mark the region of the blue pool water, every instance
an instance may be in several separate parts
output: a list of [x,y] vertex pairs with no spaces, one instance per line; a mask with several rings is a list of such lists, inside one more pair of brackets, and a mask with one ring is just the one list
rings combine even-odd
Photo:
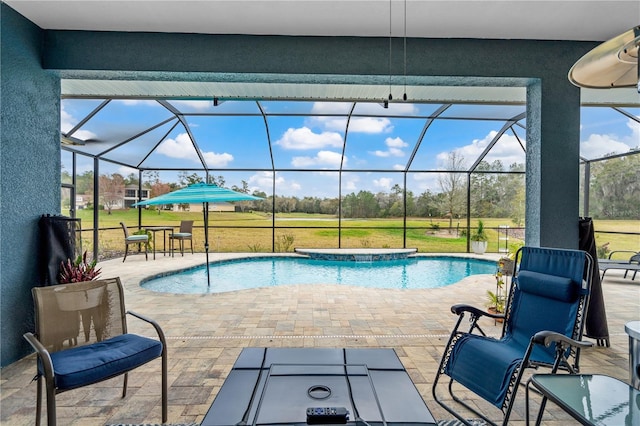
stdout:
[[496,263],[492,261],[442,256],[444,257],[421,257],[387,261],[362,262],[317,260],[304,258],[272,257],[248,258],[210,263],[211,286],[207,289],[206,271],[204,265],[199,267],[144,281],[140,285],[146,289],[158,292],[189,294],[216,293],[262,287],[267,287],[296,284],[339,284],[375,288],[414,289],[443,287],[457,282],[470,275],[479,274],[495,274]]

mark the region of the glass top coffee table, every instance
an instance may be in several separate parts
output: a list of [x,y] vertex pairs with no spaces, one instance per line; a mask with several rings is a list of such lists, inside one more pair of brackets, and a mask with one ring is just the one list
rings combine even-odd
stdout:
[[[623,426],[640,425],[640,391],[617,379],[604,375],[535,374],[531,378],[529,384],[540,391],[543,395],[560,407],[583,425],[600,425]],[[528,387],[527,389],[527,407],[528,403]]]
[[393,349],[379,348],[338,349],[333,348],[245,348],[239,356],[200,426],[247,425],[306,425],[308,408],[345,408],[349,414],[347,422],[336,420],[337,424],[360,425],[437,425],[434,419]]

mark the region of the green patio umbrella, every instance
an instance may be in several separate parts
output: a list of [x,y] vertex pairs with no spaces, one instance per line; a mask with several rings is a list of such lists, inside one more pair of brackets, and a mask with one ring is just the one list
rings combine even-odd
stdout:
[[180,204],[203,203],[204,226],[205,236],[206,269],[207,273],[207,283],[210,287],[209,264],[208,221],[208,211],[209,203],[257,200],[261,200],[262,198],[220,187],[214,184],[196,183],[169,193],[163,194],[159,196],[133,204],[133,206],[161,205],[168,204]]

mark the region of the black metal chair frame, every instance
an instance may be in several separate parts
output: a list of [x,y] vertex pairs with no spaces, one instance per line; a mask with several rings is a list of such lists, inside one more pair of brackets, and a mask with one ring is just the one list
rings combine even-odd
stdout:
[[[578,374],[579,367],[580,350],[593,346],[590,342],[581,341],[583,333],[585,316],[585,310],[588,305],[589,293],[580,297],[579,306],[573,329],[573,339],[558,333],[549,331],[541,331],[532,336],[521,363],[515,370],[510,379],[507,394],[502,405],[503,420],[502,424],[507,426],[513,407],[517,391],[526,368],[548,367],[553,375],[560,369],[566,370],[571,374]],[[467,420],[439,397],[436,390],[440,377],[445,374],[445,369],[457,340],[462,336],[476,332],[483,336],[487,336],[478,323],[479,319],[484,316],[496,320],[503,319],[503,325],[501,338],[504,337],[512,313],[515,285],[511,286],[504,314],[493,314],[468,305],[460,304],[451,306],[451,312],[459,317],[446,345],[445,352],[440,362],[432,388],[432,394],[436,402],[463,423],[472,426]],[[535,345],[543,345],[550,348],[553,343],[555,347],[555,362],[552,364],[540,363],[529,359]],[[453,400],[491,425],[497,425],[485,415],[456,395],[454,391],[454,380],[449,377],[448,390],[449,394]],[[585,279],[582,283],[590,289],[593,262],[590,255],[586,252]],[[469,314],[469,326],[466,332],[459,330],[466,313]],[[514,279],[517,277],[517,271],[522,249],[516,253]],[[543,411],[547,399],[543,399],[540,410]]]
[[[27,332],[23,336],[36,352],[42,374],[38,373],[34,379],[37,383],[36,426],[40,426],[42,406],[42,384],[45,383],[47,402],[47,426],[53,426],[57,425],[56,412],[56,394],[79,388],[78,386],[71,388],[60,389],[57,385],[55,368],[50,354],[60,348],[46,347],[38,338],[38,324],[42,321],[55,321],[55,318],[38,318],[38,303],[48,303],[43,300],[36,304],[36,333]],[[154,328],[162,345],[161,359],[162,393],[161,399],[162,409],[162,422],[166,423],[168,415],[168,382],[167,373],[168,369],[167,346],[164,332],[157,322],[143,315],[130,311],[125,311],[122,285],[118,277],[104,280],[98,280],[117,286],[117,295],[121,309],[118,315],[121,319],[122,334],[127,334],[126,315],[128,314],[149,324]],[[126,397],[128,378],[128,372],[138,367],[134,367],[124,372],[100,379],[99,381],[107,380],[120,375],[124,376],[122,398]],[[34,287],[34,303],[38,297],[35,292],[39,289]],[[77,346],[77,340],[70,342],[72,346]],[[83,387],[97,382],[82,384]],[[44,287],[50,289],[56,286]]]
[[128,249],[130,244],[138,244],[138,251],[141,252],[141,245],[144,246],[145,259],[148,260],[148,256],[147,245],[149,242],[148,236],[146,236],[146,239],[141,238],[132,240],[129,235],[128,230],[126,226],[123,222],[120,222],[124,233],[125,239],[125,252],[123,262],[124,263],[128,254]]
[[192,255],[193,253],[193,237],[192,233],[193,221],[181,221],[180,228],[178,233],[172,233],[169,238],[171,243],[170,248],[172,258],[174,254],[174,241],[178,240],[180,251],[182,256],[184,256],[184,249],[185,241],[188,240],[190,241],[190,247]]

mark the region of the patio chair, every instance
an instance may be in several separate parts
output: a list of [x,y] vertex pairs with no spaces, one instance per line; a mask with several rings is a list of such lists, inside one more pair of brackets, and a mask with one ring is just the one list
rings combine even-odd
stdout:
[[[610,253],[607,259],[598,259],[598,266],[602,273],[601,279],[603,279],[606,272],[610,269],[625,270],[624,277],[625,279],[630,271],[634,271],[631,280],[635,280],[637,273],[640,269],[640,252],[629,251],[625,250],[621,250],[619,251],[614,251]],[[628,261],[611,259],[615,253],[632,253]]]
[[188,221],[186,220],[181,221],[179,232],[171,234],[169,238],[171,243],[171,254],[173,257],[174,251],[174,242],[176,239],[179,243],[179,245],[182,256],[184,256],[184,244],[187,239],[190,243],[191,251],[192,255],[193,253],[192,230],[194,221],[192,220]]
[[145,254],[145,259],[148,260],[147,244],[149,243],[149,236],[145,234],[143,235],[129,235],[128,230],[126,226],[123,222],[119,222],[123,230],[125,238],[125,252],[123,262],[125,261],[128,253],[128,248],[130,244],[138,244],[139,250],[140,252],[140,245],[144,246]]
[[[508,423],[518,387],[522,378],[525,368],[543,366],[550,367],[553,374],[561,367],[572,373],[578,372],[580,350],[592,345],[588,342],[581,342],[585,318],[584,311],[587,305],[591,282],[592,259],[585,251],[525,247],[517,251],[515,261],[516,267],[504,314],[491,314],[467,305],[453,305],[450,311],[459,316],[446,347],[433,384],[432,393],[437,402],[462,422],[468,424],[464,417],[438,397],[437,386],[442,376],[449,376],[448,390],[454,401],[477,415],[489,424],[494,424],[489,418],[470,406],[454,393],[454,382],[470,390],[502,411],[504,426]],[[482,316],[504,319],[502,333],[499,339],[486,336],[478,323]],[[470,318],[467,332],[461,328],[462,320],[468,312]]]
[[[42,400],[42,382],[46,384],[47,410],[47,425],[52,426],[56,424],[56,394],[100,382],[124,374],[122,398],[126,397],[128,372],[161,356],[162,396],[162,423],[167,421],[167,347],[163,331],[156,322],[139,314],[125,310],[122,284],[118,277],[102,280],[32,288],[35,312],[35,334],[29,332],[22,335],[37,353],[37,392],[36,425],[40,424]],[[126,313],[153,325],[158,339],[145,337],[127,332]]]

